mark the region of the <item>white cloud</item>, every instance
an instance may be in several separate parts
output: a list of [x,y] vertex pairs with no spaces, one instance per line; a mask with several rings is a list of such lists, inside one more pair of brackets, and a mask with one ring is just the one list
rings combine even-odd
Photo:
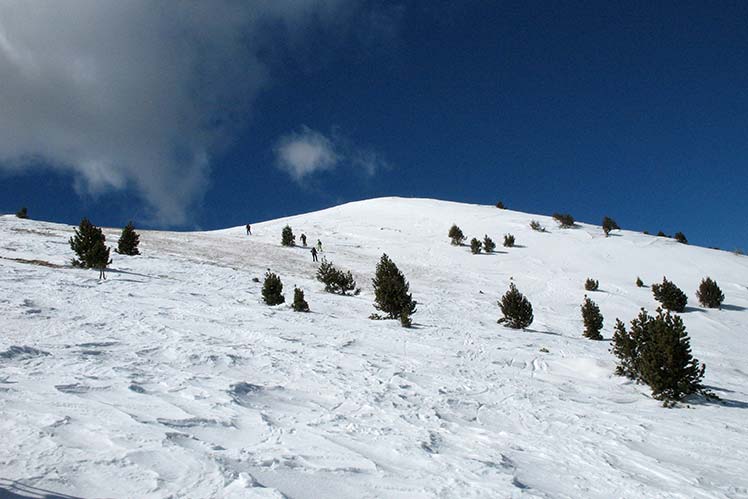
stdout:
[[332,141],[320,133],[303,125],[301,132],[284,135],[279,141],[275,149],[277,166],[288,173],[293,179],[300,182],[307,176],[319,171],[329,170],[335,167],[339,160],[339,156],[335,151]]
[[[0,168],[14,173],[43,165],[74,174],[79,191],[94,194],[127,187],[135,188],[154,210],[154,219],[161,223],[181,224],[187,222],[187,208],[204,193],[210,171],[210,157],[225,141],[235,123],[246,118],[260,89],[269,83],[268,69],[257,55],[275,31],[266,26],[282,27],[286,34],[303,37],[311,24],[339,23],[341,19],[354,19],[360,1],[328,0],[213,0],[209,2],[84,0],[29,2],[19,0],[0,2]],[[314,164],[329,164],[331,159],[319,156]],[[312,153],[302,150],[294,153],[296,159]]]
[[367,176],[372,176],[378,172],[378,171],[391,168],[391,166],[382,155],[371,149],[363,148],[359,148],[352,151],[350,160],[352,165],[361,169]]
[[302,125],[300,132],[292,132],[283,136],[279,139],[275,148],[276,164],[278,168],[286,172],[297,182],[303,183],[305,179],[316,173],[333,169],[339,164],[343,162],[360,169],[365,175],[372,176],[379,170],[391,167],[387,161],[377,152],[369,148],[357,146],[347,139],[335,133],[330,139],[321,133]]

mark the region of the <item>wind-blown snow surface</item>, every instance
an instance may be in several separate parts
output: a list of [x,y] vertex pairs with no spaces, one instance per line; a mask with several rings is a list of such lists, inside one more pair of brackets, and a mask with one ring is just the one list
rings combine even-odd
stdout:
[[[671,240],[621,230],[607,239],[595,225],[561,231],[550,219],[495,208],[436,201],[389,198],[353,203],[314,213],[253,225],[252,237],[242,227],[206,233],[141,232],[141,257],[115,255],[107,281],[98,281],[98,272],[69,268],[71,226],[0,217],[0,495],[20,492],[20,484],[74,496],[135,498],[264,497],[320,498],[349,497],[480,497],[719,498],[748,497],[748,257],[679,244]],[[647,388],[613,375],[614,360],[608,349],[616,316],[628,323],[642,307],[655,310],[651,289],[634,287],[638,275],[649,285],[665,275],[689,294],[689,308],[683,316],[695,356],[707,364],[705,381],[724,401],[718,405],[697,398],[678,409],[664,409]],[[418,307],[413,330],[402,329],[396,321],[372,321],[372,274],[382,252],[389,254],[409,279]],[[363,293],[346,297],[324,293],[307,249],[280,247],[280,232],[287,222],[311,243],[321,238],[326,258],[355,274]],[[497,301],[512,278],[534,304],[536,322],[524,333],[499,326]],[[259,282],[267,268],[280,274],[290,303],[294,284],[305,290],[312,313],[294,313],[288,304],[271,308],[262,303]],[[604,342],[583,339],[580,309],[587,276],[600,280],[600,292],[589,293],[605,315]],[[445,234],[454,222],[470,237],[488,234],[500,245],[496,255],[471,255],[468,248],[451,246]],[[694,292],[705,275],[716,279],[727,297],[722,311],[699,308]],[[501,248],[504,233],[516,235],[518,248]],[[536,217],[550,232],[532,232],[527,223]],[[63,266],[56,268],[12,259],[41,260]],[[108,242],[115,244],[119,230],[107,230]]]

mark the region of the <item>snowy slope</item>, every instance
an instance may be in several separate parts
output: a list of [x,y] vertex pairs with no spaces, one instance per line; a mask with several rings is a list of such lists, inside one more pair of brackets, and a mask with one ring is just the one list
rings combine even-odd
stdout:
[[[98,272],[69,268],[71,227],[3,216],[0,226],[0,497],[36,497],[28,487],[81,497],[154,498],[181,497],[281,497],[302,498],[383,497],[748,498],[748,258],[627,231],[605,238],[599,227],[586,225],[562,231],[549,219],[496,208],[430,200],[385,198],[347,204],[318,212],[253,225],[253,237],[242,227],[203,233],[141,232],[141,257],[115,255],[107,281],[98,281]],[[686,407],[668,410],[649,397],[649,390],[614,375],[609,343],[583,339],[580,311],[587,276],[600,280],[600,292],[589,293],[605,315],[604,336],[609,339],[616,316],[628,323],[641,307],[656,308],[650,289],[633,285],[638,275],[649,285],[665,275],[689,294],[689,307],[683,316],[695,356],[707,364],[705,382],[725,401],[719,405],[696,399]],[[385,251],[408,277],[418,309],[413,330],[403,330],[395,321],[372,321],[372,271]],[[348,298],[324,293],[307,249],[280,247],[280,230],[286,223],[324,246],[324,256],[355,274],[363,293]],[[512,278],[533,303],[536,322],[524,333],[499,326],[497,301]],[[312,313],[296,314],[286,305],[271,308],[261,303],[259,282],[267,268],[280,274],[290,303],[294,284],[305,290]],[[470,237],[488,234],[499,244],[497,255],[477,255],[450,245],[446,233],[454,222]],[[694,291],[707,274],[717,281],[727,297],[722,311],[699,308]],[[519,248],[501,248],[504,233],[514,233]],[[545,223],[549,233],[532,232],[527,225],[532,218]],[[115,244],[119,230],[106,230],[109,243]],[[17,261],[38,259],[60,267]]]

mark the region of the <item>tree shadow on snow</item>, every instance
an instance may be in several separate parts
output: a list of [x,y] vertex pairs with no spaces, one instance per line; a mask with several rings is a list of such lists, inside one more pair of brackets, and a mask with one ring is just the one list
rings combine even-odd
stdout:
[[44,489],[23,484],[17,481],[0,478],[0,499],[82,499],[80,497],[57,493]]
[[716,387],[709,385],[703,385],[706,389],[714,391],[718,391],[726,393],[737,393],[733,390],[728,390],[730,389]]
[[558,333],[550,331],[543,331],[527,328],[522,331],[533,333],[545,334],[550,335],[559,336],[563,336],[559,333]]
[[702,309],[695,307],[686,306],[684,309],[685,314],[686,313],[695,312],[699,312],[703,313],[706,312]]
[[704,389],[711,392],[713,396],[710,396],[702,394],[696,394],[688,397],[681,402],[692,405],[706,406],[707,405],[715,405],[743,409],[748,409],[748,402],[744,401],[721,397],[721,393],[726,393],[731,394],[738,393],[733,390],[718,387],[710,385],[704,385]]
[[720,307],[725,310],[736,311],[743,311],[747,310],[746,307],[739,306],[737,305],[724,304]]
[[729,407],[744,409],[748,409],[748,402],[738,401],[739,400],[727,399],[723,398],[719,400],[709,401],[712,403],[721,405]]
[[[714,398],[703,396],[696,397],[692,397],[682,401],[691,405],[716,405],[741,409],[748,409],[748,402],[726,398]],[[706,387],[718,391],[725,391],[718,388],[710,387]]]

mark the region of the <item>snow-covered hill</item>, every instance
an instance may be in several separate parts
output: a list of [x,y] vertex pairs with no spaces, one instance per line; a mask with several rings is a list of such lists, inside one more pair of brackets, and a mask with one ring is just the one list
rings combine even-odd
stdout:
[[[115,255],[107,281],[98,281],[98,272],[69,268],[71,227],[4,216],[0,226],[0,497],[39,497],[46,491],[84,497],[151,498],[182,497],[289,497],[293,498],[376,497],[748,498],[748,258],[623,230],[607,238],[596,225],[561,231],[551,219],[496,208],[430,200],[382,198],[254,225],[252,237],[242,227],[203,233],[141,231],[141,257]],[[663,409],[644,387],[613,375],[614,361],[608,349],[615,317],[628,323],[641,308],[656,309],[650,287],[636,288],[637,275],[649,285],[666,276],[689,294],[689,308],[682,316],[690,334],[693,354],[707,365],[705,381],[724,401],[718,404],[697,399],[678,409]],[[414,329],[406,330],[393,321],[372,321],[372,274],[383,251],[393,259],[408,278],[418,306]],[[357,297],[324,294],[307,249],[280,247],[280,232],[285,223],[324,246],[323,256],[353,272],[363,290]],[[536,318],[529,331],[514,331],[498,325],[497,299],[506,291],[510,277],[533,304]],[[289,303],[294,284],[305,291],[312,313],[294,313],[288,305],[269,307],[261,302],[259,279],[268,268],[281,275]],[[604,342],[583,339],[580,311],[586,277],[600,280],[600,292],[589,293],[605,316]],[[472,255],[468,248],[450,246],[446,233],[454,222],[470,237],[488,234],[500,245],[495,255]],[[727,297],[722,311],[699,308],[694,293],[702,277],[715,278]],[[527,224],[534,218],[547,226],[549,233],[532,232]],[[504,233],[515,234],[518,247],[501,248]],[[109,243],[115,243],[119,230],[105,230]]]

